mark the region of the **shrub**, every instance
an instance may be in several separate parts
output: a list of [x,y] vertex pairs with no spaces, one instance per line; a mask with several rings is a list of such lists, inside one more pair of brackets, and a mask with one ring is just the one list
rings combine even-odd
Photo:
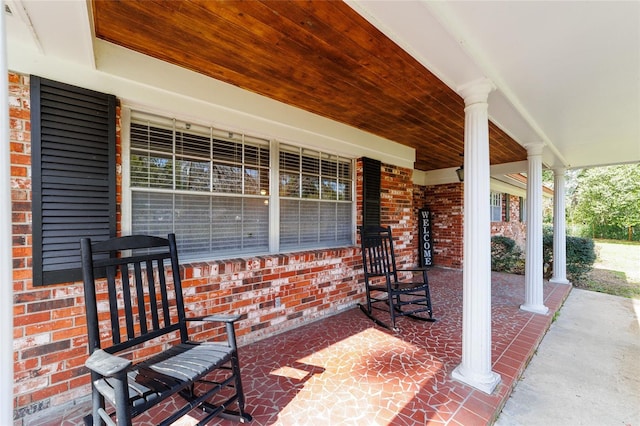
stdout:
[[553,227],[549,226],[544,226],[543,229],[543,276],[547,279],[551,278],[553,270]]
[[587,275],[592,269],[593,264],[596,259],[595,247],[592,239],[575,237],[567,237],[567,262],[566,266],[567,270],[567,275],[570,281],[577,283],[584,281]]
[[[567,277],[571,282],[578,284],[586,280],[587,275],[591,270],[596,258],[595,246],[592,239],[566,236],[566,267]],[[491,269],[494,271],[519,274],[524,274],[525,255],[512,239],[502,236],[492,236],[491,241]],[[543,227],[543,264],[544,278],[549,279],[553,272],[553,227]]]
[[[596,259],[595,247],[593,239],[567,236],[566,239],[566,260],[567,278],[575,284],[582,282],[586,279],[587,274],[592,270],[592,266]],[[550,278],[553,270],[552,260],[553,248],[553,229],[549,227],[545,227],[543,231],[543,260],[545,267],[545,278]]]
[[494,271],[521,274],[524,272],[524,261],[522,252],[513,239],[502,236],[493,236],[491,239],[491,269]]

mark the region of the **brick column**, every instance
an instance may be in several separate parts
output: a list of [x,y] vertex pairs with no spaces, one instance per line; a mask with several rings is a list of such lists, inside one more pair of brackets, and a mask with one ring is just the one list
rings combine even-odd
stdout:
[[458,90],[465,100],[464,186],[463,267],[463,319],[462,342],[462,361],[451,374],[453,378],[468,384],[490,395],[501,379],[499,375],[491,370],[491,272],[490,247],[490,209],[489,205],[490,189],[489,139],[488,128],[488,94],[495,88],[489,80],[482,80],[465,86]]
[[543,293],[543,257],[542,234],[542,154],[544,145],[539,143],[525,145],[528,153],[527,196],[527,219],[525,273],[525,303],[520,306],[522,310],[545,315],[548,311],[548,307],[544,306]]
[[553,247],[553,276],[549,281],[558,284],[570,284],[566,277],[566,229],[565,206],[565,177],[564,175],[565,169],[562,167],[553,168],[554,176],[554,196],[553,200],[554,204],[553,219],[554,226]]

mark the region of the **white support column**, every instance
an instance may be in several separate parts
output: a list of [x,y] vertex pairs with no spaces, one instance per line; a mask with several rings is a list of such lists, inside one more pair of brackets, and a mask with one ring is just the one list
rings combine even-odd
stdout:
[[482,80],[462,87],[459,91],[465,102],[464,168],[465,174],[464,185],[463,270],[463,319],[462,342],[462,361],[452,373],[452,377],[489,394],[493,391],[501,379],[500,375],[491,370],[491,274],[490,245],[490,209],[489,205],[490,189],[489,139],[488,132],[488,95],[495,88],[489,80]]
[[554,228],[553,243],[553,275],[549,282],[560,284],[570,284],[566,277],[566,228],[565,205],[565,169],[562,167],[553,168],[554,176],[554,196],[553,200],[554,204],[553,217]]
[[549,308],[544,305],[543,284],[543,259],[542,226],[542,153],[544,145],[539,143],[525,145],[528,155],[527,191],[527,217],[525,275],[525,302],[520,309],[540,314],[546,314]]
[[[4,7],[0,11],[0,76],[4,79],[0,88],[0,203],[0,263],[0,325],[0,424],[5,425],[13,424],[13,293],[12,234],[10,162],[8,76],[6,41],[6,27]],[[5,4],[1,1],[0,6]]]

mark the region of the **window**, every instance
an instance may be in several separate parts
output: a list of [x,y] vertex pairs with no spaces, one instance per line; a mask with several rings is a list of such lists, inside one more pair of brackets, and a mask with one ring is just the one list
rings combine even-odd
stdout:
[[[314,151],[250,136],[134,112],[131,119],[130,132],[130,158],[131,224],[132,232],[159,235],[175,232],[184,259],[222,258],[237,255],[253,255],[276,251],[352,244],[352,160],[326,153]],[[279,193],[271,194],[271,182],[278,182]],[[269,223],[279,219],[277,224]]]
[[502,221],[502,193],[492,192],[490,194],[490,216],[492,222],[497,222]]
[[286,250],[299,248],[350,244],[352,232],[352,161],[338,156],[293,146],[282,144],[280,147],[279,160],[280,232],[280,248]]

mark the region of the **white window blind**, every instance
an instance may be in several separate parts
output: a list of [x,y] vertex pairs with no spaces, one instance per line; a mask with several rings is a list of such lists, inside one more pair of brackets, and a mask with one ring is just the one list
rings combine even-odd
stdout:
[[492,222],[497,222],[502,221],[502,193],[492,192],[490,194],[490,214]]
[[[353,226],[353,159],[286,144],[276,144],[273,152],[267,140],[142,113],[132,112],[129,151],[131,203],[131,227],[133,233],[159,235],[175,232],[182,259],[198,259],[261,254],[271,250],[286,251],[352,244]],[[269,194],[271,179],[278,181],[279,194]],[[270,227],[269,220],[280,220],[279,227]],[[279,229],[279,235],[269,235],[269,229]],[[271,170],[271,155],[275,156]]]
[[268,206],[269,174],[269,141],[161,118],[141,118],[133,115],[130,130],[130,176],[132,196],[132,233],[159,235],[175,232],[183,258],[219,257],[243,253],[258,253],[268,251],[269,210]]
[[326,247],[351,243],[352,205],[352,160],[334,155],[289,145],[281,144],[279,158],[280,234],[280,248],[284,250],[311,247]]

